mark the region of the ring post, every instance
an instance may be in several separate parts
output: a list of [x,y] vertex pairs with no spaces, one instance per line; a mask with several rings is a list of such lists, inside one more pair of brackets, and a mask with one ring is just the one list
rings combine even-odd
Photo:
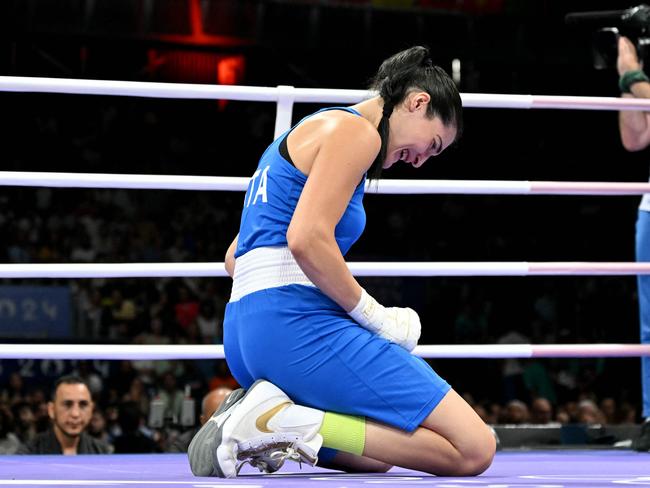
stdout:
[[279,85],[277,88],[278,97],[275,129],[274,136],[274,140],[291,127],[292,123],[292,111],[295,99],[295,89],[293,86],[283,85]]

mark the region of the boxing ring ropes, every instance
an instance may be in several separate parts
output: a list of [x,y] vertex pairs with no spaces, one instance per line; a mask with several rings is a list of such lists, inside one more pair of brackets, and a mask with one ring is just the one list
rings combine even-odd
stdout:
[[[478,478],[460,479],[436,477],[396,468],[383,475],[352,475],[316,468],[287,473],[287,467],[273,475],[260,475],[248,469],[236,481],[192,477],[184,455],[40,456],[0,456],[0,486],[53,485],[91,486],[100,485],[207,486],[317,486],[338,487],[371,484],[409,485],[416,484],[445,487],[466,486],[533,486],[542,487],[650,485],[650,464],[646,454],[627,451],[499,452],[492,467]],[[268,87],[227,86],[17,77],[0,76],[0,92],[51,93],[210,100],[219,99],[276,103],[275,137],[291,127],[293,105],[297,103],[352,104],[370,96],[366,90],[307,89],[288,86]],[[451,276],[627,275],[650,274],[650,262],[349,262],[348,267],[358,277],[387,276],[418,277]],[[650,192],[650,183],[526,181],[416,180],[385,179],[366,188],[368,193],[393,194],[592,195],[596,196],[639,195]],[[209,191],[246,191],[249,181],[248,177],[221,177],[0,171],[0,186]],[[217,263],[5,264],[0,264],[0,278],[74,278],[227,277],[223,262]],[[0,359],[211,359],[224,358],[223,346],[172,345],[0,344]],[[413,353],[425,358],[540,358],[563,357],[629,357],[650,356],[650,344],[495,344],[491,345],[419,345]],[[464,107],[479,108],[606,110],[650,110],[650,100],[590,97],[482,94],[461,94]],[[60,470],[66,467],[64,480]]]

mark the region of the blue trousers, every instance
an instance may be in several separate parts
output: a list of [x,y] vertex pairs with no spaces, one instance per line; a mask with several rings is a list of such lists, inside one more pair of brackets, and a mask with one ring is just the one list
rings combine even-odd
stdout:
[[[642,344],[650,344],[650,275],[638,275],[638,297],[640,316],[640,339]],[[636,226],[636,260],[639,262],[650,262],[650,212],[639,210]],[[650,417],[650,357],[646,356],[641,358],[642,392],[642,414],[644,418]]]
[[227,304],[224,322],[224,344],[226,359],[233,376],[244,387],[250,386],[255,380],[263,378],[277,385],[296,403],[322,410],[366,417],[411,432],[420,425],[450,389],[449,384],[435,373],[426,362],[403,349],[364,329],[351,319],[343,309],[316,288],[297,285],[289,285],[255,292]]

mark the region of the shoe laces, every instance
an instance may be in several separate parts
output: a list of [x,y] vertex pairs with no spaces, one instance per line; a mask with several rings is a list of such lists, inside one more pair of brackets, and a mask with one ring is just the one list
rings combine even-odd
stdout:
[[297,462],[302,469],[302,461],[307,459],[301,455],[299,449],[294,449],[294,443],[286,447],[271,449],[252,455],[250,457],[239,462],[236,468],[238,474],[242,467],[247,463],[265,473],[273,473],[279,470],[284,464],[288,460]]
[[301,469],[302,463],[303,458],[299,451],[297,450],[292,445],[284,449],[278,450],[271,452],[269,456],[270,460],[279,465],[278,467],[282,466],[286,460],[290,460],[299,463]]

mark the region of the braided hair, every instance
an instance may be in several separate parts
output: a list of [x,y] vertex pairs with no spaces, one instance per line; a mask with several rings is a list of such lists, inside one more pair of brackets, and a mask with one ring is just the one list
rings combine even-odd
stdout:
[[368,179],[375,180],[380,178],[387,151],[389,135],[389,120],[394,108],[402,102],[411,91],[418,90],[425,91],[430,95],[431,100],[427,108],[427,116],[432,117],[439,117],[445,126],[453,124],[457,127],[457,140],[462,132],[462,102],[458,90],[453,81],[443,69],[433,64],[429,56],[429,50],[422,46],[414,46],[392,56],[384,61],[370,84],[369,89],[377,91],[383,100],[383,110],[378,129],[381,139],[381,146],[378,155],[368,171]]

